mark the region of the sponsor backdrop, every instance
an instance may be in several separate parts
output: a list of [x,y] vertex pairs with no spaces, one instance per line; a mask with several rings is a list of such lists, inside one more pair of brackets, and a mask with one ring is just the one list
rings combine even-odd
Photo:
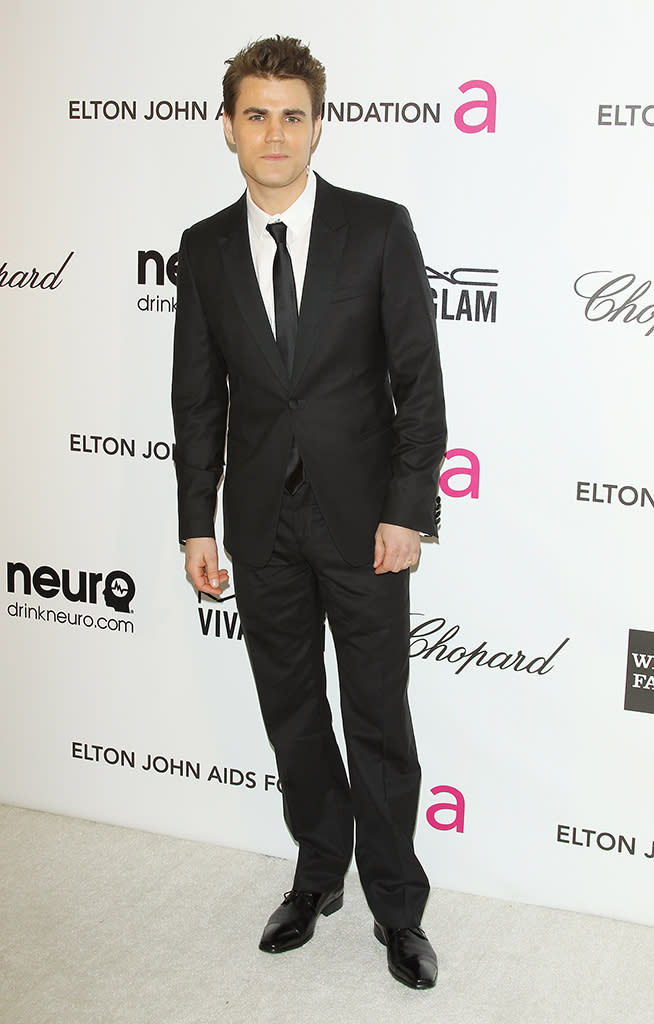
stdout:
[[[651,407],[654,336],[651,161],[654,115],[650,44],[654,15],[646,0],[616,8],[599,0],[556,1],[537,11],[511,0],[455,6],[418,0],[359,9],[336,0],[329,13],[289,0],[278,17],[260,0],[242,11],[207,0],[188,0],[182,12],[168,0],[98,4],[37,0],[8,14],[2,81],[5,152],[0,304],[7,369],[3,374],[2,645],[1,799],[17,804],[294,858],[294,847],[283,825],[274,759],[260,722],[234,595],[198,599],[184,576],[176,528],[169,385],[178,242],[183,227],[231,202],[243,190],[239,170],[221,135],[219,85],[225,60],[249,39],[278,31],[307,39],[329,69],[325,123],[313,166],[330,181],[402,201],[410,208],[430,278],[446,376],[450,434],[441,480],[444,506],[441,542],[425,544],[412,584],[411,697],[424,774],[416,842],[435,885],[654,924],[654,823],[650,787],[654,694],[654,622],[650,569],[654,520]],[[331,696],[338,694],[331,649]]]

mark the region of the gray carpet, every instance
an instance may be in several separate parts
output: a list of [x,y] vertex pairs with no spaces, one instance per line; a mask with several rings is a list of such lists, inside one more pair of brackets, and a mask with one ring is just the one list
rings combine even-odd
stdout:
[[283,860],[10,807],[0,807],[0,956],[0,1019],[3,1024],[208,1024],[217,1020],[237,1024],[360,1024],[394,1022],[453,1024],[567,1024],[571,1022],[650,1024],[654,1018],[651,971],[654,960],[654,928],[434,889],[424,923],[439,954],[440,974],[436,990],[416,993],[396,983],[385,970],[385,950],[372,936],[371,919],[355,876],[348,878],[344,910],[320,920],[313,940],[301,949],[274,957],[257,951],[262,925],[290,883],[292,866]]

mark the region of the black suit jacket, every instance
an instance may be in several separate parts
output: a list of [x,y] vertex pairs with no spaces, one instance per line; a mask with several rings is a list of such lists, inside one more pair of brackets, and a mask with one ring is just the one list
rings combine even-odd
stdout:
[[419,247],[407,211],[395,203],[333,187],[319,177],[291,378],[283,366],[260,293],[250,252],[245,195],[231,206],[185,231],[180,246],[173,385],[180,538],[213,536],[217,486],[223,472],[226,429],[229,418],[223,503],[225,547],[235,559],[257,566],[265,564],[271,554],[290,446],[294,436],[317,500],[337,547],[348,562],[362,565],[372,560],[376,527],[381,520],[436,535],[435,505],[439,466],[445,451],[446,424],[433,304]]

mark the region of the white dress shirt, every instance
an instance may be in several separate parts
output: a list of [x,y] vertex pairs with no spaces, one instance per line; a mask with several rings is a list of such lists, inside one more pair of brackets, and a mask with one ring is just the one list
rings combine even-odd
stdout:
[[268,224],[282,221],[287,227],[286,241],[293,268],[298,306],[300,306],[306,268],[312,219],[315,204],[316,186],[315,174],[309,169],[304,191],[285,212],[272,216],[264,212],[253,201],[248,190],[246,199],[249,240],[257,280],[272,329],[275,335],[275,320],[273,278],[273,263],[276,250],[276,242],[266,229]]

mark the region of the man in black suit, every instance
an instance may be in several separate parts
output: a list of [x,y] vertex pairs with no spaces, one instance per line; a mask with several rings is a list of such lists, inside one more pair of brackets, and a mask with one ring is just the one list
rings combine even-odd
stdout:
[[[355,822],[357,868],[392,975],[414,989],[434,986],[437,957],[419,925],[430,885],[412,847],[421,778],[408,705],[409,568],[418,562],[420,534],[435,536],[438,469],[445,450],[445,414],[433,308],[421,254],[406,210],[394,203],[333,187],[308,168],[320,131],[325,88],[324,68],[298,40],[277,37],[252,43],[231,60],[224,79],[224,130],[247,182],[247,192],[235,204],[185,231],[180,249],[173,385],[180,528],[189,576],[197,588],[213,595],[228,583],[227,570],[219,567],[213,520],[229,418],[224,493],[224,544],[232,559],[238,605],[266,729],[276,754],[287,824],[299,847],[293,887],[266,925],[259,948],[281,953],[311,939],[318,917],[336,912],[343,904],[343,879],[352,855]],[[337,656],[349,778],[332,730],[323,661],[325,617],[332,632]]]

